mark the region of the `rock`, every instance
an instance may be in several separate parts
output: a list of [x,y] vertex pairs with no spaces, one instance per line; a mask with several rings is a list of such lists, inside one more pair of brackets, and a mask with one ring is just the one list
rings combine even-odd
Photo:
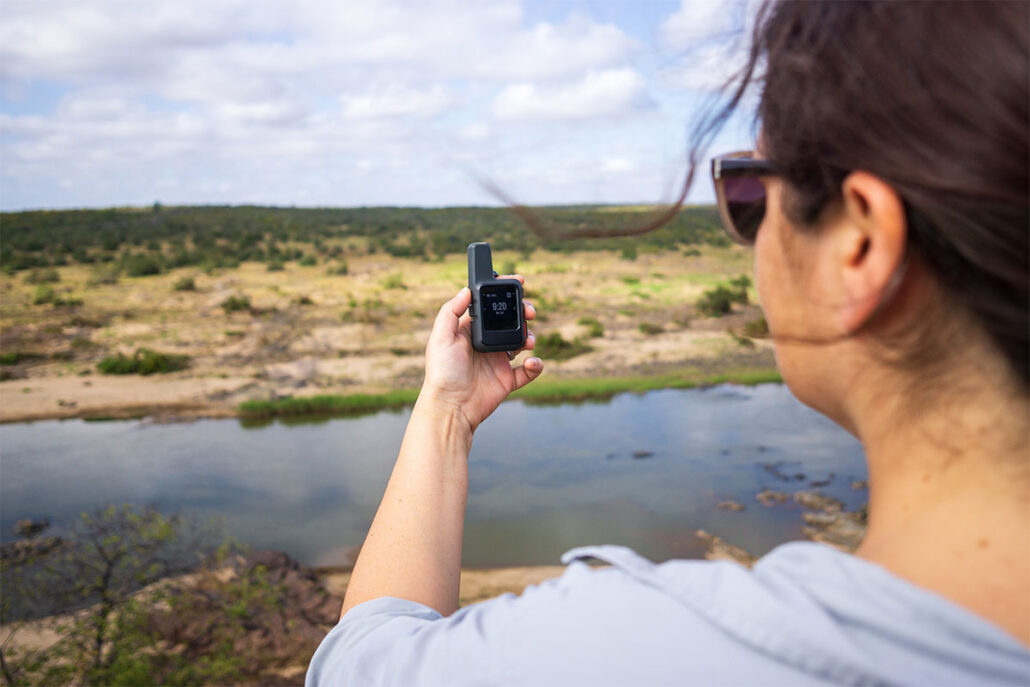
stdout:
[[831,513],[840,513],[843,509],[843,503],[835,498],[830,497],[811,491],[802,491],[794,494],[794,500],[805,508]]
[[704,541],[707,548],[705,556],[706,560],[730,560],[749,568],[759,559],[741,548],[725,543],[721,538],[699,529],[694,534]]
[[809,482],[809,486],[814,487],[824,487],[830,485],[836,477],[835,473],[831,472],[826,478],[819,480],[814,480]]
[[803,517],[808,525],[802,528],[802,533],[811,540],[827,544],[845,552],[852,553],[861,543],[867,530],[861,513],[841,512],[839,513],[805,513]]
[[857,481],[852,481],[850,486],[852,490],[859,491],[863,490],[868,489],[868,480],[855,480]]
[[654,452],[650,451],[642,450],[634,450],[632,453],[632,457],[635,459],[645,459],[654,456]]
[[763,505],[767,507],[771,507],[778,504],[783,503],[790,499],[790,494],[785,492],[770,490],[772,489],[764,488],[756,496],[757,500]]
[[46,518],[37,520],[23,519],[18,521],[12,526],[12,530],[17,536],[25,538],[30,538],[42,532],[50,527],[50,521]]
[[727,500],[721,502],[717,504],[717,508],[723,510],[728,510],[734,512],[739,512],[745,510],[745,506],[738,502],[731,500]]
[[0,546],[0,568],[20,565],[55,552],[64,547],[64,541],[59,537],[45,537],[39,538],[25,539],[9,542]]

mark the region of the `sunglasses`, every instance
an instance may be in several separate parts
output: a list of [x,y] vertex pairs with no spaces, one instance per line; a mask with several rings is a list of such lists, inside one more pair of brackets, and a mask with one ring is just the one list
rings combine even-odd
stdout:
[[776,175],[775,167],[767,160],[755,158],[752,150],[718,156],[711,160],[711,170],[720,216],[726,231],[735,242],[749,246],[754,244],[758,230],[764,217],[766,206],[766,190],[759,177]]

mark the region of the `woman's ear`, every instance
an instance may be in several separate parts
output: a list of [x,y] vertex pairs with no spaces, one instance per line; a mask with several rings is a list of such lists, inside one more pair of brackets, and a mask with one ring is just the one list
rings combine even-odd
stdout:
[[844,296],[844,305],[839,312],[840,324],[845,332],[854,333],[863,327],[876,313],[877,309],[895,287],[894,280],[905,258],[907,227],[904,205],[899,195],[887,182],[867,172],[857,171],[848,174],[843,183],[842,231],[838,233],[837,256]]

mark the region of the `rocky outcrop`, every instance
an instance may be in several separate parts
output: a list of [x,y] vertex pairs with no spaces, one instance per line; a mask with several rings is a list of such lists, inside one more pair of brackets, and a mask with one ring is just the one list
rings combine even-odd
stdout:
[[727,543],[720,538],[700,529],[694,534],[706,544],[707,549],[705,555],[706,560],[730,560],[749,568],[756,562],[758,558],[739,547]]

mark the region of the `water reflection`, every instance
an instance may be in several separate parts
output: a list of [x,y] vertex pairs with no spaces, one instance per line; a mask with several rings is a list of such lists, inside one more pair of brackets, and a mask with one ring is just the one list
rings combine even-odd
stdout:
[[[753,497],[763,487],[799,489],[805,482],[785,484],[759,463],[789,462],[790,473],[805,473],[807,480],[837,475],[824,490],[855,508],[863,496],[849,489],[850,480],[866,476],[860,445],[831,423],[801,405],[780,384],[749,388],[722,387],[619,395],[605,404],[534,406],[509,401],[478,431],[470,459],[470,488],[464,560],[466,565],[553,564],[564,550],[585,543],[628,544],[656,560],[699,554],[694,529],[705,528],[758,554],[798,534],[800,519],[795,506],[762,507]],[[183,424],[44,422],[0,427],[0,519],[5,540],[15,519],[46,516],[58,522],[106,502],[150,503],[203,517],[222,516],[229,531],[255,547],[283,549],[304,562],[319,565],[347,562],[347,550],[361,543],[386,484],[410,411],[400,411],[293,426],[276,423],[245,430],[237,421],[215,420]],[[740,514],[717,510],[715,504],[730,497],[748,506]]]

